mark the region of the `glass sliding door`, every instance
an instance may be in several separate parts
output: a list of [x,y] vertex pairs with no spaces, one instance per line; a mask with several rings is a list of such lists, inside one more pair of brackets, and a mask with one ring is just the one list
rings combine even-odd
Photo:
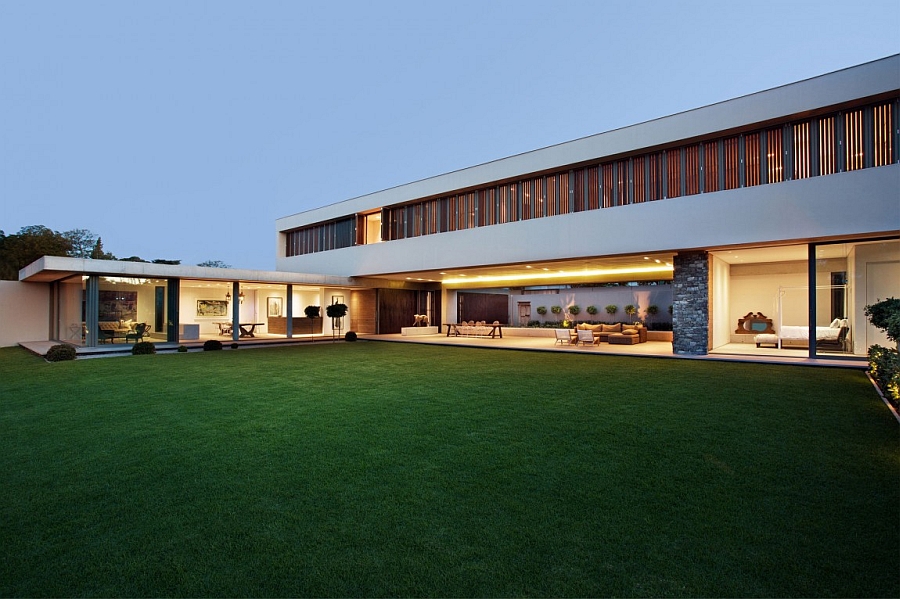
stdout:
[[891,297],[900,297],[900,239],[815,245],[815,312],[816,356],[838,355],[865,357],[871,345],[895,346],[884,333],[871,325],[865,315],[865,307]]

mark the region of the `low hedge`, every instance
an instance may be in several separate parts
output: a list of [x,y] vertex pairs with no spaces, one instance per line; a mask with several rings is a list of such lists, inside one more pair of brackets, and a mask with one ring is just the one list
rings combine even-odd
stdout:
[[58,344],[49,348],[49,349],[45,355],[45,359],[50,362],[55,362],[72,360],[76,360],[76,348],[67,344]]
[[900,357],[897,350],[873,344],[868,350],[869,372],[872,377],[883,393],[896,407],[900,407]]
[[135,343],[132,349],[132,355],[150,355],[156,353],[156,349],[154,343],[150,342],[143,341]]

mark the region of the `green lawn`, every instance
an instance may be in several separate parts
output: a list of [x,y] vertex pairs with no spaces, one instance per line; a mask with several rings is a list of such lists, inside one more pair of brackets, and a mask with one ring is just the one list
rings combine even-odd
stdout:
[[0,349],[0,596],[899,596],[900,590],[900,448],[898,426],[861,371],[695,361],[437,347],[422,344],[358,343],[85,360],[49,364],[16,348]]

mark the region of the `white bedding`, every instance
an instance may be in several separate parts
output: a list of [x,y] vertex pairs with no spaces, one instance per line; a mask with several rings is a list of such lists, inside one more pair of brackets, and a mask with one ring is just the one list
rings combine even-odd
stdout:
[[[799,340],[808,341],[809,337],[809,326],[790,326],[786,325],[781,328],[780,336],[782,340]],[[816,341],[827,340],[837,341],[840,331],[840,327],[829,327],[821,326],[816,328]]]

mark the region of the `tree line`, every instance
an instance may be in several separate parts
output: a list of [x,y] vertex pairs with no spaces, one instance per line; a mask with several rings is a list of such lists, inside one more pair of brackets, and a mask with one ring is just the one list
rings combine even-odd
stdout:
[[[0,280],[18,280],[19,270],[43,256],[64,256],[80,258],[142,262],[179,265],[181,260],[158,259],[145,260],[137,256],[118,258],[111,253],[104,250],[101,237],[86,229],[74,229],[63,232],[54,231],[42,225],[34,225],[21,228],[18,233],[7,235],[0,229]],[[231,268],[220,260],[207,260],[197,265],[206,267]]]

